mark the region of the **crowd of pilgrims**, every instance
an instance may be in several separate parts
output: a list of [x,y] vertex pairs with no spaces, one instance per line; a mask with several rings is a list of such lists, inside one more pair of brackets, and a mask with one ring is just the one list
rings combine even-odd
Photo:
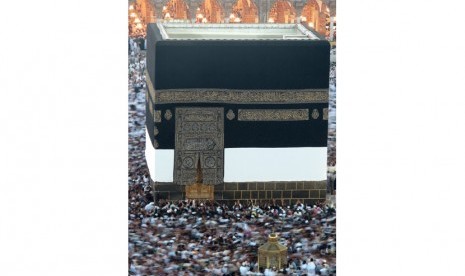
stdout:
[[[215,202],[200,202],[184,200],[176,201],[154,200],[147,166],[144,155],[145,147],[145,98],[146,86],[144,73],[145,67],[145,52],[141,50],[136,40],[129,39],[129,66],[128,70],[129,84],[128,91],[129,141],[128,210],[129,246],[128,263],[129,275],[277,275],[335,275],[336,271],[335,257],[336,245],[335,222],[336,224],[336,207],[322,204],[307,205],[300,202],[287,206],[278,201],[237,203],[229,206]],[[258,247],[264,244],[271,233],[277,233],[280,239],[280,243],[288,247],[288,263],[284,269],[271,268],[267,269],[258,268],[257,259]]]
[[136,41],[131,38],[129,40],[128,85],[128,117],[128,156],[129,187],[136,185],[147,184],[149,180],[149,175],[144,153],[145,145],[145,91],[146,87],[144,71],[145,69],[145,53],[141,51]]
[[129,33],[131,37],[135,37],[142,38],[146,36],[146,30],[145,26],[146,26],[145,18],[142,14],[141,6],[137,1],[133,1],[131,4],[135,8],[131,11],[136,13],[137,17],[140,21],[141,26],[143,26],[142,28],[138,28],[136,22],[135,24],[134,19],[129,16],[128,21],[128,33]]
[[329,81],[330,79],[329,92],[329,110],[328,133],[328,166],[336,167],[336,123],[335,118],[332,117],[331,114],[334,114],[336,109],[336,62],[332,62],[330,68],[330,76]]

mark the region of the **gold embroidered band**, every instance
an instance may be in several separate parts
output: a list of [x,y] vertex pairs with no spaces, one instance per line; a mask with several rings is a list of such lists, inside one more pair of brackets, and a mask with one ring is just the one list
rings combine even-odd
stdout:
[[298,121],[309,120],[309,109],[238,109],[238,120],[241,121]]
[[286,90],[242,90],[220,89],[173,89],[155,90],[146,71],[146,81],[150,98],[157,104],[186,103],[209,103],[254,104],[291,104],[314,103],[328,103],[329,96],[328,89],[308,89]]

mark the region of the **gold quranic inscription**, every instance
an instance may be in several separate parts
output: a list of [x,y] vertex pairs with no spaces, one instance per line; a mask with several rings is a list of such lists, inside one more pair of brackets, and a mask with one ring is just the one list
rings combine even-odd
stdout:
[[205,169],[203,169],[203,184],[218,184],[223,182],[224,176],[224,108],[202,107],[179,107],[175,109],[173,118],[175,121],[175,144],[174,175],[173,182],[180,185],[187,185],[191,183],[195,175],[195,160],[200,160]]
[[226,90],[219,89],[215,90],[205,89],[190,89],[186,90],[157,90],[155,94],[155,104],[176,103],[188,103],[197,102],[220,103],[243,103],[266,104],[272,103],[277,104],[302,103],[324,103],[328,102],[328,93],[327,89],[311,90]]
[[315,89],[272,90],[243,90],[221,89],[169,89],[155,90],[149,76],[146,70],[146,82],[149,96],[155,104],[186,103],[229,103],[272,104],[282,104],[305,103],[328,103],[329,95],[327,88]]
[[323,111],[323,120],[328,120],[328,108],[324,108]]
[[309,120],[309,109],[238,109],[238,120],[241,121],[298,121]]

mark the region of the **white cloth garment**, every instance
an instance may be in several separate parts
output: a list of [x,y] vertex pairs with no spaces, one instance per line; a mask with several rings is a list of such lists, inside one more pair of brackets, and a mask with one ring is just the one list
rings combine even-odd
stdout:
[[314,262],[309,262],[307,266],[308,276],[315,276],[316,274],[316,266]]

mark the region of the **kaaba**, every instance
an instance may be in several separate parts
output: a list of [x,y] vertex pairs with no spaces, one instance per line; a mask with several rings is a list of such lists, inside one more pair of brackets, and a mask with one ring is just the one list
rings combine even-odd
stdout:
[[256,200],[261,201],[281,200],[290,203],[298,201],[309,203],[326,200],[326,151],[328,132],[328,98],[330,59],[330,44],[315,31],[300,24],[195,24],[158,22],[149,24],[147,28],[146,113],[146,128],[147,134],[146,157],[157,198],[182,199],[186,197],[186,187],[195,182],[197,173],[201,170],[203,184],[213,187],[214,201]]

